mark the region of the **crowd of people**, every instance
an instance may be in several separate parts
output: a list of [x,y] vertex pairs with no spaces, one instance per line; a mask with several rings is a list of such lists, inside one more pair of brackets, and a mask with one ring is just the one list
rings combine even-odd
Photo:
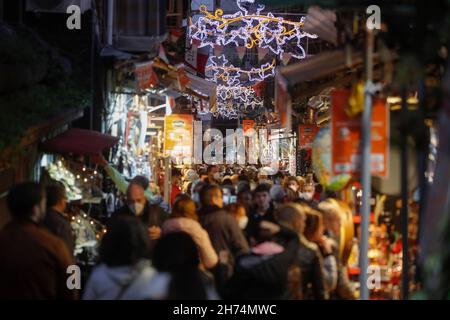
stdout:
[[8,192],[7,203],[13,220],[0,231],[0,299],[84,299],[88,300],[153,299],[311,299],[355,299],[354,291],[349,282],[341,246],[342,207],[340,201],[325,193],[312,177],[294,177],[280,173],[270,176],[262,172],[249,172],[245,169],[212,165],[205,168],[172,169],[171,180],[172,184],[169,208],[153,201],[156,194],[147,178],[138,176],[127,183],[123,205],[112,213],[107,222],[107,231],[101,240],[98,250],[98,263],[81,290],[72,290],[67,284],[67,268],[74,264],[73,250],[74,240],[64,212],[67,200],[64,189],[61,185],[43,186],[33,182],[17,185]]

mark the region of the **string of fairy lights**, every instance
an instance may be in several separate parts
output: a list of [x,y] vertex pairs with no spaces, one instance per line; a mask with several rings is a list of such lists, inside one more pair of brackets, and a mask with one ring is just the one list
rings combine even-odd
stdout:
[[[199,5],[199,16],[195,21],[190,17],[188,31],[191,42],[195,41],[199,42],[199,47],[209,47],[213,49],[218,46],[226,46],[243,47],[247,50],[253,48],[264,49],[282,60],[291,58],[301,59],[305,58],[307,53],[304,47],[305,39],[314,39],[318,37],[303,30],[305,16],[301,17],[299,21],[291,21],[275,15],[271,12],[263,13],[265,6],[257,3],[253,0],[235,0],[239,9],[236,13],[226,14],[219,8],[210,13],[206,5]],[[212,115],[231,119],[238,117],[242,109],[253,109],[264,105],[263,100],[256,95],[253,86],[267,79],[275,76],[276,57],[258,67],[254,67],[249,70],[244,70],[230,63],[224,54],[216,56],[211,56],[207,62],[206,69],[210,74],[209,80],[217,83],[217,106]]]

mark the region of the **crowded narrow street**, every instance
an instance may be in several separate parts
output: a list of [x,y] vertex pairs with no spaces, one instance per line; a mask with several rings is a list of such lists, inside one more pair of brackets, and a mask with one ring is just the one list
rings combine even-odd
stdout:
[[207,318],[211,313],[241,315],[280,315],[281,305],[261,305],[261,300],[441,300],[450,298],[450,76],[448,52],[450,41],[450,1],[247,0],[0,0],[0,300],[101,300],[254,301],[226,309],[179,303],[170,306],[169,315]]

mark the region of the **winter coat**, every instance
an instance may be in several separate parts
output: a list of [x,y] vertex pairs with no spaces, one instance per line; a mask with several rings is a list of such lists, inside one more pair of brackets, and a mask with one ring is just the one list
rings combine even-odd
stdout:
[[75,248],[75,239],[72,228],[69,221],[66,217],[64,213],[61,213],[54,210],[49,210],[46,214],[43,224],[51,233],[60,238],[64,241],[68,248],[70,253],[73,255]]
[[[279,237],[284,237],[286,245],[284,249],[274,242],[261,244],[252,249],[251,253],[240,257],[237,262],[233,276],[222,291],[225,299],[288,299],[292,297],[292,292],[288,289],[292,288],[289,283],[289,279],[291,268],[295,264],[296,254],[298,252],[299,242],[297,234],[287,228],[281,227]],[[281,252],[277,247],[281,247]]]
[[105,264],[98,265],[92,272],[86,285],[83,297],[83,300],[135,300],[150,299],[153,294],[153,289],[150,282],[156,272],[151,266],[149,260],[141,260],[136,265],[130,266],[126,266],[110,267]]
[[255,240],[258,238],[259,226],[260,222],[263,221],[275,222],[275,218],[274,214],[275,208],[272,202],[271,203],[269,209],[266,211],[264,215],[260,215],[256,210],[256,208],[252,208],[250,211],[249,217],[249,221],[245,230],[245,233],[247,237],[247,239],[251,240]]
[[13,221],[6,225],[0,232],[0,300],[8,299],[27,300],[37,300],[72,299],[76,298],[77,292],[67,287],[67,268],[74,264],[73,257],[62,240],[52,234],[45,228],[38,225],[31,221]]
[[199,251],[200,259],[204,267],[207,269],[213,268],[218,262],[218,256],[211,243],[208,233],[201,226],[197,221],[191,219],[185,218],[179,217],[181,218],[172,218],[165,221],[162,227],[163,234],[171,233],[176,232],[184,232],[190,235],[196,244]]
[[[167,219],[167,215],[165,211],[159,206],[154,204],[150,204],[147,200],[143,212],[139,217],[142,223],[147,227],[155,226],[160,227],[162,226],[163,222]],[[135,216],[135,215],[130,209],[127,204],[120,208],[113,214],[112,219],[118,216],[122,215]]]
[[[142,214],[139,217],[140,220],[147,228],[156,226],[157,227],[161,227],[164,222],[167,218],[167,214],[160,206],[155,204],[151,204],[147,201]],[[120,216],[136,216],[130,209],[128,205],[124,205],[113,214],[109,222],[110,223],[115,219]],[[149,258],[151,258],[154,248],[158,240],[150,240]]]
[[317,245],[308,241],[304,237],[300,237],[300,243],[297,255],[297,261],[302,273],[302,283],[304,299],[309,300],[323,300],[328,298],[328,294],[325,287],[323,272],[323,263],[321,254]]
[[213,247],[218,255],[221,262],[228,266],[229,275],[231,275],[236,257],[249,252],[249,247],[244,235],[233,216],[216,206],[206,206],[199,210],[200,225],[207,231]]

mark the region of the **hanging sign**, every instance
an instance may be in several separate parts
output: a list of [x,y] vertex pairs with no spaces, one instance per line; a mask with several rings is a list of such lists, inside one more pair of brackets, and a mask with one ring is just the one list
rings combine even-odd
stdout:
[[158,83],[158,78],[152,67],[152,62],[146,62],[142,63],[135,63],[135,78],[137,83],[137,87],[142,90],[146,89],[155,85]]
[[319,127],[317,125],[311,124],[302,124],[300,125],[299,126],[299,142],[298,144],[300,149],[312,149],[312,145],[315,137],[318,131],[319,131]]
[[276,110],[279,115],[280,119],[280,128],[285,128],[287,133],[291,130],[292,126],[292,107],[291,100],[290,96],[288,92],[286,80],[281,76],[277,74],[276,79],[275,102]]
[[[360,145],[361,141],[362,123],[361,115],[354,117],[349,117],[346,112],[347,107],[350,95],[350,90],[339,89],[332,92],[332,119],[331,123],[332,137],[332,171],[333,175],[345,174],[346,173],[355,175],[359,174],[361,162],[361,152]],[[373,98],[373,105],[371,127],[371,174],[383,177],[388,177],[389,134],[389,109],[386,104],[385,100],[378,98]]]
[[171,114],[173,115],[166,116],[164,122],[164,151],[165,155],[178,159],[182,159],[188,161],[192,160],[193,154],[193,115],[187,114]]

